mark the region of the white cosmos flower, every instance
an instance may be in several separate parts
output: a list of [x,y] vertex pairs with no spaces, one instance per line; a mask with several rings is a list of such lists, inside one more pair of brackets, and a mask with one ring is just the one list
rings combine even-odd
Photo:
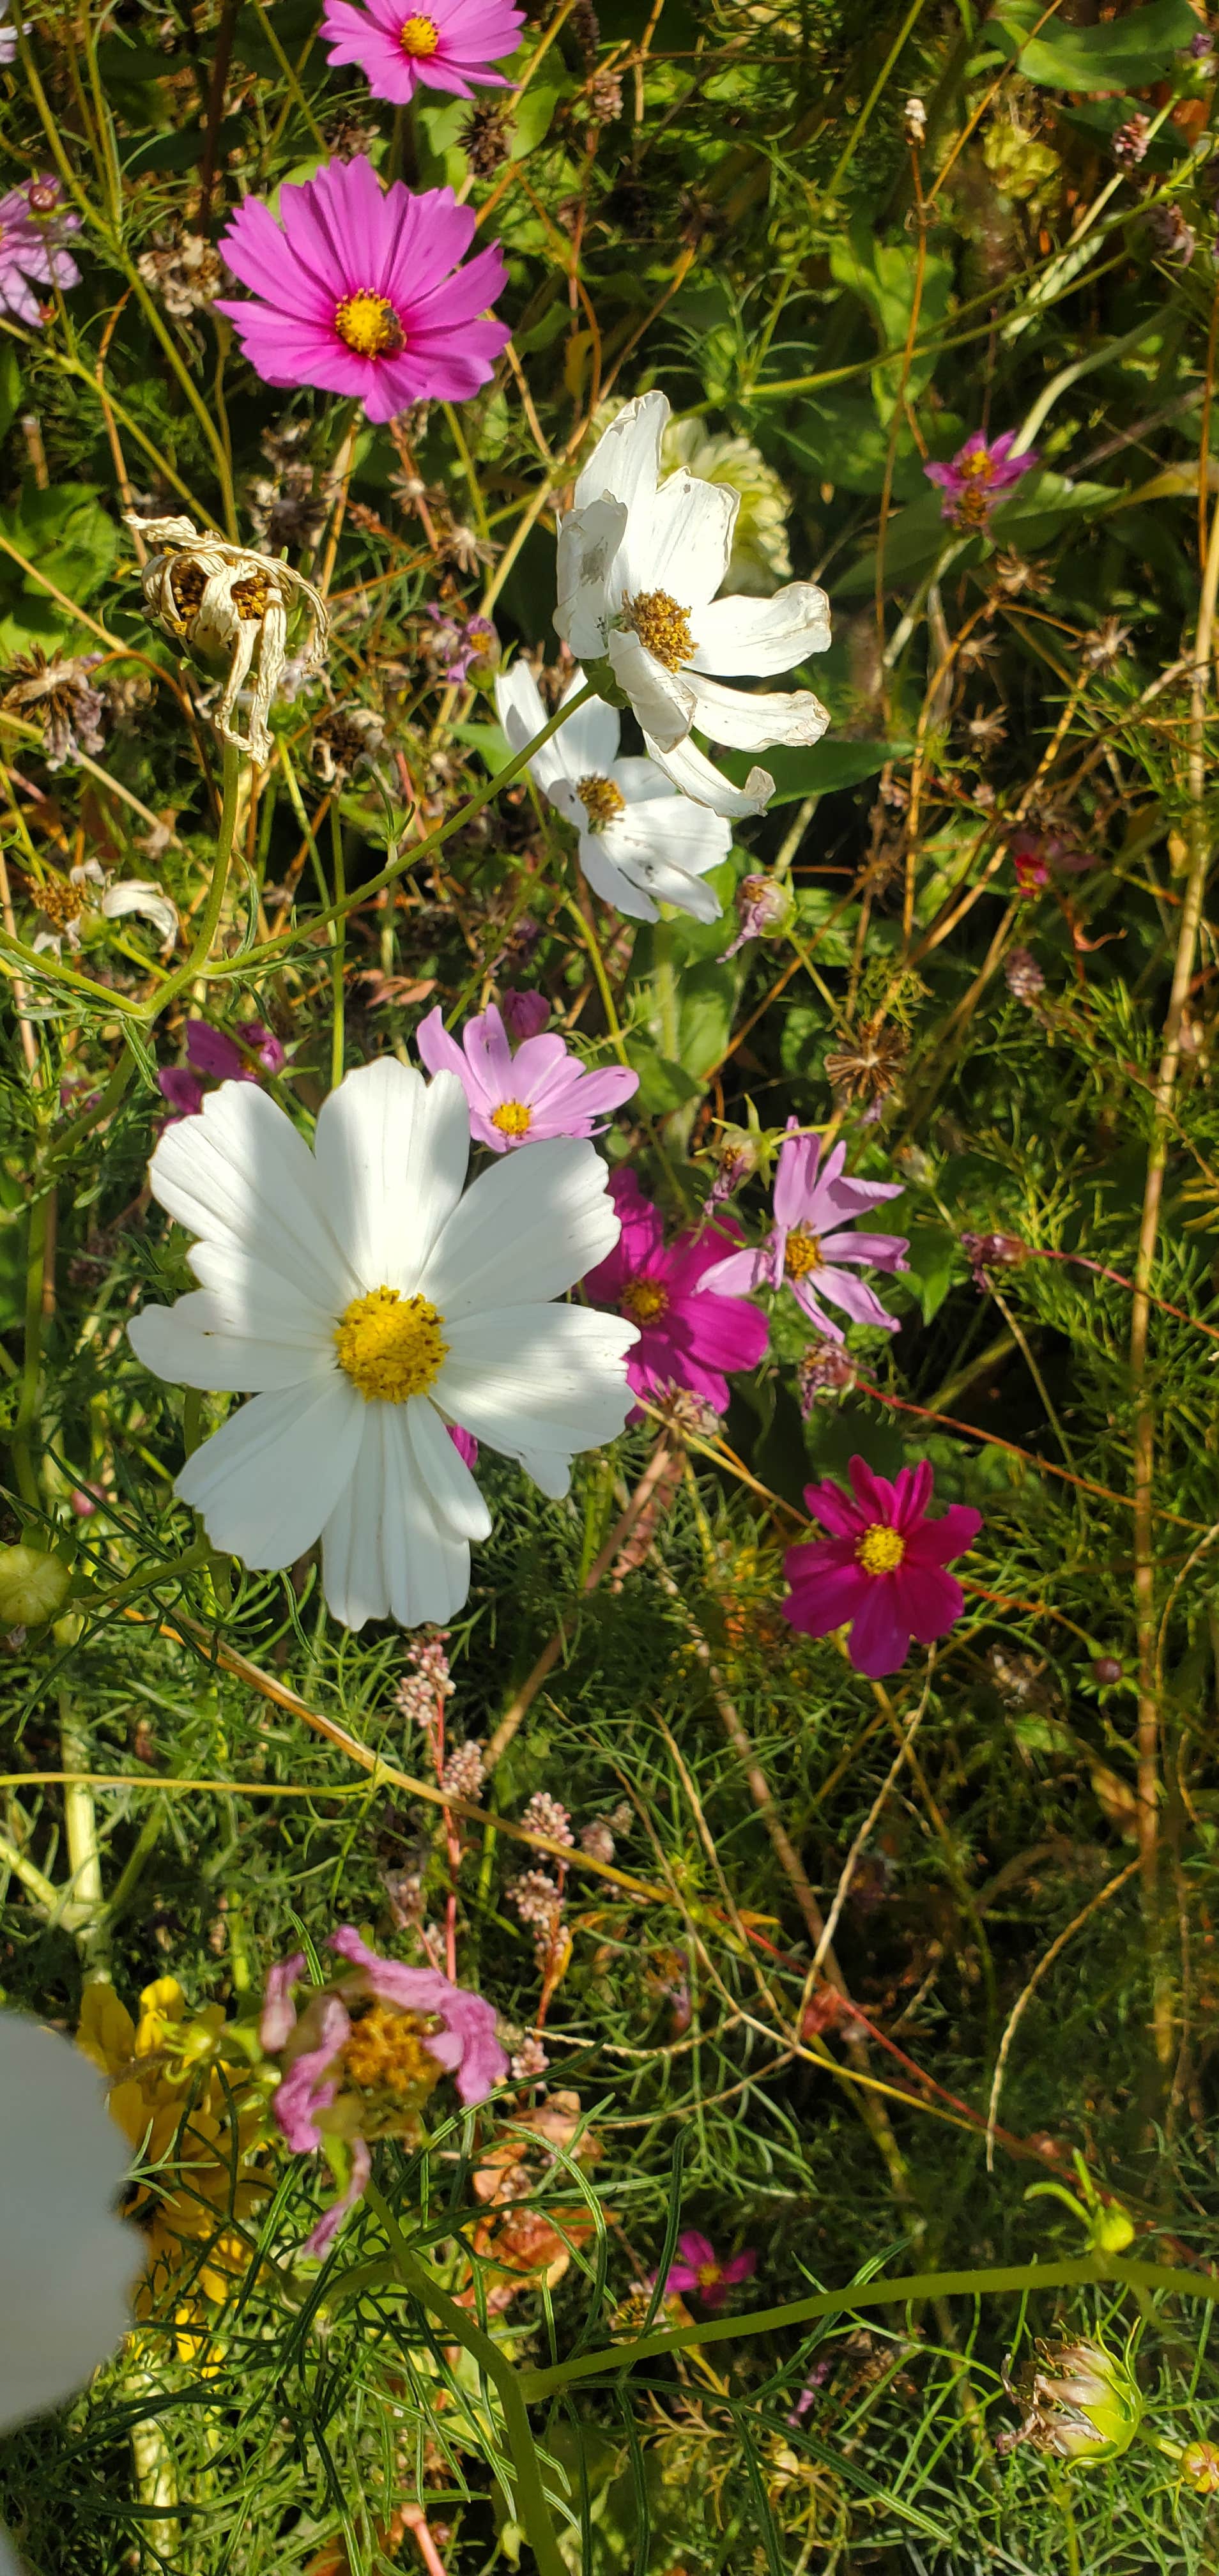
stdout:
[[[46,879],[38,890],[39,908],[48,926],[37,933],[32,942],[34,952],[49,951],[61,956],[65,938],[70,949],[80,949],[82,917],[95,908],[108,920],[136,914],[150,921],[159,934],[164,953],[174,945],[180,921],[176,906],[158,885],[149,881],[112,879],[94,858],[62,875]],[[95,905],[88,889],[102,888],[100,902]]]
[[[657,902],[665,902],[704,921],[719,917],[722,907],[714,891],[700,880],[726,857],[732,837],[727,821],[680,793],[650,757],[618,758],[621,724],[617,711],[594,698],[570,717],[528,764],[540,790],[578,830],[580,864],[595,892],[624,915],[652,922],[659,918]],[[502,727],[513,753],[525,749],[547,722],[546,713],[532,672],[519,661],[495,680],[495,701]],[[565,707],[586,682],[578,667],[561,703]]]
[[468,1596],[470,1541],[488,1536],[491,1516],[449,1432],[452,1424],[520,1462],[548,1496],[567,1492],[572,1454],[616,1437],[632,1400],[623,1365],[635,1328],[598,1310],[555,1304],[616,1243],[620,1223],[606,1194],[607,1168],[587,1141],[560,1139],[523,1146],[480,1175],[463,1195],[470,1148],[469,1109],[461,1083],[443,1071],[430,1084],[389,1056],[348,1075],[320,1109],[312,1153],[287,1115],[254,1084],[227,1082],[161,1136],[149,1169],[154,1195],[198,1239],[188,1258],[201,1287],[171,1308],[146,1307],[128,1327],[135,1352],[157,1375],[189,1385],[254,1395],[185,1464],[174,1491],[201,1513],[211,1543],[255,1568],[286,1568],[321,1537],[325,1600],[351,1628],[390,1615],[406,1626],[448,1620]]
[[683,468],[660,481],[660,448],[671,410],[666,397],[656,391],[629,403],[605,433],[576,483],[573,509],[560,521],[555,626],[580,661],[607,658],[644,731],[649,751],[678,787],[726,814],[760,810],[774,786],[764,771],[753,771],[741,798],[687,740],[694,725],[716,743],[753,751],[775,744],[815,744],[827,726],[829,715],[810,691],[750,693],[726,687],[710,674],[767,676],[788,670],[830,644],[828,603],[819,587],[790,583],[768,597],[717,597],[730,558],[740,496],[725,485],[703,480]]
[[[128,2150],[109,2116],[99,2076],[68,2040],[17,2013],[0,2013],[0,2426],[7,2429],[59,2404],[87,2382],[95,2368],[115,2349],[130,2326],[130,2292],[141,2270],[141,2239],[114,2215],[114,2202],[126,2172]],[[0,2576],[19,2575],[0,2531]]]

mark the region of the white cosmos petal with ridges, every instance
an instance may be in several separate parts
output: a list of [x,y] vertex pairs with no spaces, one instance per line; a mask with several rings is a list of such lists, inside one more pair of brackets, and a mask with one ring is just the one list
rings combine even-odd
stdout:
[[256,1570],[276,1570],[291,1565],[312,1546],[355,1468],[364,1413],[371,1410],[336,1366],[327,1376],[277,1392],[257,1395],[192,1455],[176,1480],[175,1493],[201,1513],[210,1541]]
[[774,791],[774,777],[762,767],[752,768],[742,789],[727,780],[689,736],[666,753],[645,734],[645,744],[650,757],[678,791],[724,818],[745,818],[764,811]]
[[[491,1534],[491,1517],[473,1474],[458,1451],[433,1401],[422,1396],[411,1399],[404,1410],[411,1446],[435,1506],[453,1538],[479,1542]],[[440,1380],[435,1391],[440,1395]]]
[[230,1081],[208,1096],[199,1115],[175,1121],[162,1134],[149,1165],[153,1193],[163,1207],[192,1233],[246,1250],[330,1313],[340,1311],[362,1285],[330,1232],[313,1156],[289,1118],[255,1083]]
[[139,1359],[157,1376],[195,1388],[256,1394],[300,1385],[307,1375],[331,1376],[334,1372],[333,1328],[320,1324],[312,1346],[297,1339],[258,1337],[234,1330],[223,1301],[202,1290],[181,1297],[173,1308],[146,1307],[130,1322],[129,1339]]
[[439,1231],[458,1202],[465,1181],[470,1147],[469,1108],[460,1081],[444,1071],[430,1083],[389,1055],[363,1069],[359,1080],[342,1082],[328,1097],[318,1115],[315,1145],[316,1164],[330,1225],[365,1289],[384,1285],[413,1295]]
[[607,1194],[608,1170],[597,1154],[581,1140],[561,1138],[521,1146],[478,1176],[445,1226],[418,1285],[446,1319],[446,1339],[460,1317],[561,1296],[594,1268],[618,1239],[619,1221]]
[[609,1370],[632,1346],[636,1334],[624,1318],[591,1308],[524,1305],[517,1309],[466,1317],[451,1324],[449,1354],[436,1384],[437,1400],[474,1436],[514,1455],[535,1447],[563,1456],[600,1445],[614,1435],[615,1413]]
[[828,712],[811,691],[748,693],[724,687],[717,681],[698,673],[691,680],[697,708],[696,721],[702,731],[728,746],[752,751],[778,744],[808,746],[820,740],[829,723]]
[[113,2213],[128,2164],[127,2148],[107,2109],[102,2080],[70,2041],[16,2012],[0,2012],[0,2309],[4,2328],[0,2349],[0,2430],[59,2404],[85,2383],[119,2343],[131,2324],[130,2297],[144,2264],[141,2239]]

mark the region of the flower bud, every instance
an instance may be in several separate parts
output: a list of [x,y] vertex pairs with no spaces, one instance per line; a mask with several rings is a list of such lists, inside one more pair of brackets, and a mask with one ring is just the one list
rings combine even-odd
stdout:
[[1127,2212],[1115,2204],[1099,2210],[1092,2220],[1089,2232],[1090,2244],[1097,2251],[1107,2254],[1123,2253],[1135,2239],[1135,2228]]
[[23,1544],[0,1548],[0,1624],[7,1628],[40,1626],[53,1619],[61,1608],[72,1583],[71,1569],[58,1557]]
[[1033,2375],[1030,2408],[1020,2434],[1041,2451],[1067,2460],[1099,2462],[1116,2458],[1127,2452],[1139,2429],[1143,2412],[1143,2400],[1127,2364],[1098,2343],[1082,2341],[1049,2351],[1041,2346],[1041,2359]]
[[1102,1655],[1095,1658],[1091,1667],[1094,1680],[1102,1687],[1112,1687],[1123,1678],[1123,1666],[1119,1659],[1111,1655]]
[[1209,2497],[1219,2493],[1219,2446],[1209,2442],[1198,2440],[1189,2444],[1182,2453],[1179,2464],[1179,2471],[1182,2481],[1198,2496]]

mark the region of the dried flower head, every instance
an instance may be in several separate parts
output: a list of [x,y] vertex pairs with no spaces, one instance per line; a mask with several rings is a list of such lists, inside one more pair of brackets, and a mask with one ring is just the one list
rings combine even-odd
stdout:
[[106,706],[91,677],[102,657],[99,653],[49,657],[36,644],[27,655],[17,657],[0,679],[0,705],[42,726],[47,766],[55,771],[82,751],[94,757],[105,747],[101,726]]
[[509,150],[509,110],[503,103],[486,101],[479,103],[472,108],[459,131],[458,140],[466,155],[471,174],[477,178],[491,178],[507,157]]
[[142,279],[175,319],[185,319],[196,311],[208,309],[223,287],[224,273],[219,255],[206,239],[185,229],[175,240],[157,239],[151,248],[138,256],[136,265]]
[[165,952],[173,946],[178,931],[178,913],[173,901],[156,885],[146,881],[112,879],[94,858],[62,875],[47,876],[33,889],[42,923],[32,942],[33,950],[61,956],[65,940],[70,950],[80,948],[84,924],[92,913],[111,920],[135,913],[153,923]]
[[384,747],[387,732],[382,718],[370,709],[354,706],[338,706],[321,718],[314,727],[311,746],[312,764],[320,779],[328,786],[349,780],[358,767],[375,763]]
[[1088,631],[1081,640],[1081,660],[1086,667],[1099,673],[1110,671],[1123,655],[1131,630],[1114,616],[1108,616],[1094,629]]
[[1002,2447],[1009,2451],[1028,2441],[1038,2452],[1081,2463],[1100,2463],[1126,2453],[1138,2432],[1144,2405],[1127,2360],[1120,2359],[1097,2342],[1082,2341],[1052,2347],[1039,2342],[1036,2361],[1026,2372],[1019,2393],[1026,2410],[1019,2428],[1001,2437]]
[[1111,146],[1114,158],[1120,168],[1129,170],[1141,164],[1146,154],[1150,137],[1150,121],[1147,115],[1137,112],[1114,133]]
[[851,1391],[856,1381],[856,1371],[849,1355],[845,1349],[827,1340],[818,1339],[812,1342],[797,1364],[796,1379],[797,1398],[803,1418],[807,1420],[818,1400],[824,1397],[839,1397]]
[[[128,521],[153,548],[141,576],[146,615],[210,677],[223,676],[222,694],[208,716],[218,738],[262,766],[273,748],[267,720],[286,668],[288,624],[295,611],[304,611],[308,624],[297,654],[307,670],[320,667],[325,657],[329,616],[320,594],[303,576],[277,559],[232,544],[212,530],[199,533],[185,517],[143,518],[128,513]],[[258,660],[245,735],[234,723],[239,698],[257,650]]]
[[841,1041],[825,1057],[825,1075],[832,1088],[849,1101],[870,1104],[882,1100],[898,1085],[905,1063],[908,1045],[902,1031],[878,1020],[867,1021],[856,1030],[844,1032]]
[[919,96],[911,96],[905,101],[904,116],[904,127],[906,139],[912,148],[921,148],[926,139],[927,124],[925,104]]

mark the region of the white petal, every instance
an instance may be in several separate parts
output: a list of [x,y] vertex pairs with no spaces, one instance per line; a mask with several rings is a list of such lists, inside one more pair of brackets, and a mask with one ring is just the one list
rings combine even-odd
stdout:
[[449,1354],[433,1389],[435,1398],[480,1440],[519,1457],[533,1451],[568,1454],[598,1446],[618,1435],[634,1399],[626,1378],[625,1355],[639,1336],[627,1319],[589,1308],[523,1305],[497,1313],[465,1317],[451,1329]]
[[406,1407],[411,1446],[430,1497],[452,1536],[468,1540],[483,1540],[491,1533],[491,1515],[470,1469],[463,1460],[433,1403],[425,1395],[411,1399]]
[[356,1469],[323,1530],[323,1586],[331,1614],[355,1630],[369,1619],[392,1616],[408,1627],[429,1620],[442,1625],[463,1604],[469,1589],[469,1548],[456,1539],[440,1523],[411,1448],[405,1408],[374,1403],[364,1408],[363,1438]]
[[662,590],[688,611],[702,611],[714,597],[727,573],[740,495],[726,485],[709,482],[680,469],[662,483],[648,511],[634,515],[623,546],[627,590],[632,593]]
[[722,906],[714,890],[702,882],[698,873],[671,861],[658,846],[648,845],[633,849],[629,841],[612,840],[608,832],[599,838],[589,835],[580,844],[581,863],[595,892],[629,918],[658,919],[656,903],[668,903],[697,919],[711,921],[720,917]]
[[258,1395],[234,1415],[190,1459],[175,1482],[176,1495],[200,1511],[211,1543],[255,1569],[281,1569],[295,1562],[318,1537],[354,1471],[366,1411],[372,1411],[340,1371],[312,1385]]
[[571,1489],[571,1460],[569,1456],[532,1450],[520,1452],[518,1462],[522,1468],[548,1497],[555,1500],[564,1500]]
[[193,1245],[188,1254],[188,1265],[201,1287],[213,1292],[229,1328],[236,1333],[312,1347],[332,1337],[335,1323],[334,1311],[319,1307],[294,1285],[242,1247],[229,1242],[214,1240]]
[[221,1301],[201,1290],[182,1297],[173,1308],[151,1305],[132,1318],[127,1329],[131,1346],[145,1367],[169,1382],[210,1390],[255,1393],[295,1386],[310,1377],[335,1369],[334,1335],[317,1334],[311,1346],[230,1330]]
[[108,2113],[102,2081],[90,2063],[68,2040],[18,2013],[0,2013],[0,2301],[0,2427],[9,2427],[58,2404],[82,2386],[131,2326],[130,2293],[142,2269],[142,2241],[112,2211],[128,2165],[128,2149]]
[[[577,782],[590,774],[606,775],[617,757],[621,731],[621,719],[618,711],[595,696],[568,718],[555,740],[562,747],[568,777]],[[564,709],[586,684],[586,674],[577,666],[570,684],[559,702]]]
[[608,656],[616,678],[631,703],[645,734],[668,749],[683,739],[694,720],[695,689],[683,676],[668,671],[646,648],[633,632],[616,630],[609,635]]
[[556,630],[580,662],[600,657],[605,651],[609,620],[617,611],[623,589],[616,564],[628,517],[624,505],[612,499],[597,499],[565,516],[559,530],[556,568],[557,604],[553,619]]
[[[445,1340],[452,1343],[452,1325],[462,1316],[543,1301],[563,1294],[614,1248],[621,1226],[607,1194],[608,1169],[588,1141],[564,1138],[523,1145],[479,1175],[445,1226],[418,1286],[444,1317]],[[466,1416],[442,1395],[438,1380],[435,1398],[463,1425]]]
[[314,1159],[288,1116],[255,1084],[229,1080],[208,1096],[199,1114],[179,1120],[164,1131],[150,1162],[150,1180],[155,1195],[168,1212],[197,1236],[242,1248],[293,1284],[324,1311],[338,1315],[362,1285],[331,1233]]
[[731,845],[731,826],[724,818],[684,797],[675,796],[630,805],[605,828],[604,839],[614,857],[623,860],[641,858],[673,863],[683,870],[700,876],[723,861]]
[[171,947],[178,933],[179,918],[176,906],[155,884],[137,881],[112,883],[103,897],[100,908],[103,915],[112,918],[133,914],[141,915],[151,921],[159,933],[165,948]]
[[390,1055],[348,1075],[326,1100],[317,1120],[315,1160],[331,1226],[365,1289],[383,1285],[413,1295],[437,1235],[460,1196],[469,1158],[469,1111],[465,1093],[455,1074],[440,1072],[431,1083]]
[[579,853],[580,863],[589,884],[600,899],[627,918],[653,922],[660,918],[656,905],[649,894],[635,886],[630,875],[614,864],[606,849],[604,835],[584,832],[580,836]]
[[608,774],[628,804],[671,798],[677,791],[655,762],[646,756],[636,756],[616,760]]
[[774,780],[770,773],[759,767],[752,768],[743,789],[733,786],[689,737],[666,752],[644,734],[649,755],[678,791],[722,817],[744,818],[764,811],[774,791]]
[[[497,674],[493,688],[499,722],[513,754],[523,752],[545,726],[548,718],[533,674],[527,665],[518,660],[507,670]],[[556,783],[566,780],[569,775],[560,745],[562,736],[555,736],[529,762],[530,771],[541,792],[550,795]]]
[[827,650],[831,640],[829,602],[816,585],[794,582],[766,598],[736,596],[717,600],[700,610],[697,620],[697,648],[692,667],[703,673],[765,676],[789,670],[812,653]]
[[812,745],[820,739],[829,724],[828,712],[810,691],[749,693],[725,687],[713,679],[690,672],[691,686],[697,702],[694,720],[700,730],[719,743],[748,750],[763,749],[773,744]]
[[647,501],[655,491],[659,475],[661,444],[670,415],[670,403],[662,393],[656,391],[628,402],[602,437],[574,487],[574,504],[577,509],[608,494],[632,509]]

